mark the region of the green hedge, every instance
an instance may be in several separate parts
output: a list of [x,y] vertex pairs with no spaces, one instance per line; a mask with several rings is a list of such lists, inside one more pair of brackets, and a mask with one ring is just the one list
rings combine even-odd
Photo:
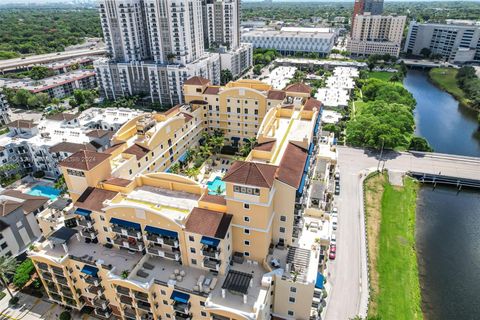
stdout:
[[20,264],[15,273],[13,280],[14,285],[18,288],[22,288],[30,279],[32,274],[35,272],[35,268],[31,260],[29,259],[26,260]]

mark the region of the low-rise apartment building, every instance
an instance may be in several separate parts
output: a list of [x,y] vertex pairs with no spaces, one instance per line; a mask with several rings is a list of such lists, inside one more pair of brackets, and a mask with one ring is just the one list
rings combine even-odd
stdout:
[[329,54],[333,47],[337,34],[334,30],[326,28],[291,28],[285,27],[280,30],[268,29],[254,29],[250,31],[243,32],[241,36],[242,42],[248,43],[252,43],[253,47],[256,48],[275,49],[282,54],[288,55],[292,55],[298,52],[303,53],[317,53],[321,56],[325,56]]
[[352,27],[351,37],[347,41],[347,51],[351,52],[353,55],[362,56],[377,54],[389,54],[398,58],[406,20],[406,16],[394,16],[372,15],[368,12],[361,15],[356,15]]
[[9,132],[0,136],[0,142],[3,149],[2,161],[20,164],[18,170],[24,173],[29,173],[42,170],[47,178],[56,178],[61,174],[57,163],[80,150],[103,150],[109,147],[110,139],[115,131],[126,122],[142,112],[129,109],[109,109],[91,108],[79,114],[63,113],[48,116],[37,123],[30,120],[18,120],[8,123]]
[[3,190],[0,194],[0,256],[16,256],[24,251],[35,241],[41,236],[41,232],[38,226],[35,216],[42,211],[49,199],[45,197],[29,195],[16,190]]
[[71,72],[57,75],[40,80],[23,80],[11,79],[5,80],[7,79],[0,80],[0,87],[4,87],[17,90],[20,89],[25,89],[33,93],[47,93],[52,98],[61,98],[72,95],[75,89],[93,89],[97,87],[96,75],[93,70],[76,70]]
[[10,111],[8,102],[2,92],[0,90],[0,128],[10,122],[10,115],[9,113]]
[[[113,136],[110,148],[102,152],[82,150],[63,160],[60,164],[77,217],[78,226],[74,228],[60,228],[29,253],[51,300],[79,310],[86,306],[94,308],[94,314],[102,318],[141,319],[269,319],[272,315],[287,319],[309,319],[312,315],[312,301],[316,301],[324,280],[317,272],[322,250],[328,245],[328,222],[309,217],[302,218],[307,196],[306,192],[316,161],[316,146],[322,103],[310,97],[310,87],[300,84],[291,85],[283,91],[270,92],[268,86],[255,81],[237,81],[223,87],[212,87],[208,79],[197,78],[186,81],[184,91],[188,103],[171,109],[167,112],[140,115],[124,124]],[[213,194],[205,185],[187,177],[167,172],[171,164],[179,159],[186,148],[195,145],[204,130],[211,128],[210,117],[221,120],[228,135],[228,115],[236,117],[262,117],[256,130],[233,133],[238,137],[255,137],[259,143],[244,160],[234,162],[222,178],[225,188],[225,195]],[[226,143],[236,140],[226,135]],[[226,110],[238,106],[242,110]]]

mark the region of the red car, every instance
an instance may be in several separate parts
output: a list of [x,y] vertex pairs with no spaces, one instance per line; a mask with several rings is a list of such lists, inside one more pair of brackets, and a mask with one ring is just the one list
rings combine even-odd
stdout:
[[335,245],[331,245],[330,248],[330,253],[333,253],[331,252],[336,253],[336,246]]
[[330,260],[334,260],[336,257],[336,253],[334,252],[330,252],[329,254],[329,258]]

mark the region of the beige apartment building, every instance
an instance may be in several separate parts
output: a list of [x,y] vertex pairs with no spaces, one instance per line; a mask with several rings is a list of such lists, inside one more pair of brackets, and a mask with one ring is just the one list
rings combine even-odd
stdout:
[[[329,224],[313,217],[302,217],[306,190],[316,162],[316,144],[322,103],[310,97],[310,87],[297,83],[279,91],[257,81],[236,81],[222,87],[212,86],[207,79],[194,78],[187,81],[184,88],[187,103],[164,112],[141,115],[125,123],[112,138],[112,147],[103,152],[79,151],[60,163],[79,224],[74,228],[61,227],[29,252],[51,301],[80,310],[90,307],[96,317],[112,319],[271,319],[312,319],[312,301],[317,301],[324,281],[318,272],[318,266],[328,245]],[[169,167],[180,158],[186,149],[199,141],[202,132],[221,128],[225,133],[226,143],[256,137],[258,143],[244,160],[233,162],[222,178],[225,188],[224,195],[212,194],[205,185],[187,177],[166,172]]]
[[406,21],[406,16],[394,16],[372,15],[368,13],[356,16],[352,28],[351,37],[347,43],[347,50],[355,55],[362,56],[376,54],[389,54],[398,57],[400,51],[402,38]]

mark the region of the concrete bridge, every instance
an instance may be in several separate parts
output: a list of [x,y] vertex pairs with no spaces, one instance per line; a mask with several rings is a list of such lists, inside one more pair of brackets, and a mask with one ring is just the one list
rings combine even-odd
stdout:
[[99,47],[101,48],[86,49],[74,50],[48,54],[36,55],[19,58],[4,60],[0,60],[0,73],[4,73],[10,71],[26,69],[36,65],[48,63],[63,60],[88,56],[94,56],[103,55],[107,53],[106,47]]
[[340,173],[340,195],[336,199],[336,205],[338,209],[337,252],[336,259],[328,263],[327,274],[327,280],[331,287],[325,320],[347,320],[359,315],[365,317],[368,306],[369,292],[365,229],[365,218],[363,209],[363,181],[367,174],[378,169],[385,169],[407,173],[416,172],[423,176],[430,177],[441,175],[453,179],[465,181],[471,180],[480,181],[480,158],[458,156],[434,153],[385,151],[381,157],[378,151],[342,147],[338,147],[338,162]]
[[480,180],[469,179],[446,176],[441,174],[429,174],[418,172],[407,172],[408,175],[416,179],[423,184],[431,184],[435,186],[438,185],[442,185],[453,186],[460,190],[463,188],[469,188],[480,189]]
[[416,68],[427,69],[439,67],[456,67],[456,66],[450,63],[441,61],[442,62],[438,62],[424,59],[402,59],[406,66],[412,68]]

